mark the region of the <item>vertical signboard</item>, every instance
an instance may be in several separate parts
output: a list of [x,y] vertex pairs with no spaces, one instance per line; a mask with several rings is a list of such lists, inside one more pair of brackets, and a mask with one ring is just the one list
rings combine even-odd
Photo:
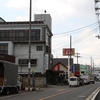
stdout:
[[71,68],[71,72],[74,73],[75,71],[75,65],[72,65]]

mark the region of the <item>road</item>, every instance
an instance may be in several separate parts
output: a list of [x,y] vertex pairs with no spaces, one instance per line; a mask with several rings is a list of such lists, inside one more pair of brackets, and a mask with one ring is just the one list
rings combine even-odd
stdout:
[[75,87],[63,86],[51,86],[48,88],[46,88],[41,91],[32,91],[34,92],[30,91],[32,92],[23,91],[18,94],[16,94],[4,96],[1,95],[0,98],[0,100],[84,100],[95,90],[100,86],[100,82],[96,82],[98,83],[83,86],[79,87]]

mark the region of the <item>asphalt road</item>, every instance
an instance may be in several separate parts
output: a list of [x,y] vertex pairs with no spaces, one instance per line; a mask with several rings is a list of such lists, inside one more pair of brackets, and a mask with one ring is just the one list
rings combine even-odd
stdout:
[[79,87],[75,87],[63,86],[51,86],[48,88],[44,88],[43,90],[39,91],[31,91],[33,92],[22,91],[18,94],[14,94],[3,96],[1,94],[0,99],[1,100],[84,100],[92,93],[93,93],[94,90],[100,86],[100,82],[96,82],[98,83],[83,86]]

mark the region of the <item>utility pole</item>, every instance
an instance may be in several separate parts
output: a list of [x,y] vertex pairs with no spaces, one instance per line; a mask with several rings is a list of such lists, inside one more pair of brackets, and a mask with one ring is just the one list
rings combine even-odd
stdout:
[[94,74],[95,69],[94,66],[94,59],[93,61],[93,76]]
[[77,57],[77,65],[78,63],[78,59],[80,56],[79,57],[80,53],[74,53],[77,55],[74,57]]
[[29,20],[29,55],[28,68],[28,91],[30,91],[30,75],[31,63],[31,13],[32,5],[32,1],[30,0],[30,7]]
[[[99,19],[100,15],[100,6],[99,8],[100,4],[100,0],[94,0],[95,2],[95,12],[98,19],[97,18],[99,27],[99,34],[100,32],[100,17]],[[98,36],[94,36],[97,37],[99,39],[100,39],[100,35],[96,35]]]
[[70,74],[71,62],[71,35],[70,37],[70,54],[68,56],[68,80],[69,82]]
[[[70,35],[70,51],[72,48],[72,37]],[[71,66],[71,52],[70,54],[70,68]]]
[[91,59],[91,76],[92,74],[92,69],[93,71],[92,64],[93,66],[92,61],[92,56]]

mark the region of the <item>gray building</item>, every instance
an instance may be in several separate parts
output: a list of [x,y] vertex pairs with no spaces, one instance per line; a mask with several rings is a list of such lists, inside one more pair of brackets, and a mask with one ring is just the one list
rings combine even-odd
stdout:
[[[15,63],[20,65],[19,70],[18,68],[19,73],[27,73],[28,71],[28,67],[29,49],[29,21],[11,22],[7,22],[0,18],[0,54],[6,54],[15,56]],[[44,16],[44,13],[43,15],[39,14],[41,15],[35,15],[35,21],[32,21],[31,24],[31,71],[33,71],[37,73],[44,73],[44,71],[51,68],[52,66],[52,59],[53,57],[51,53],[51,41],[52,37],[51,26],[51,18],[49,14],[45,14],[45,16],[46,20],[44,21],[43,19],[39,19],[39,16]],[[38,18],[39,20],[36,19]]]

